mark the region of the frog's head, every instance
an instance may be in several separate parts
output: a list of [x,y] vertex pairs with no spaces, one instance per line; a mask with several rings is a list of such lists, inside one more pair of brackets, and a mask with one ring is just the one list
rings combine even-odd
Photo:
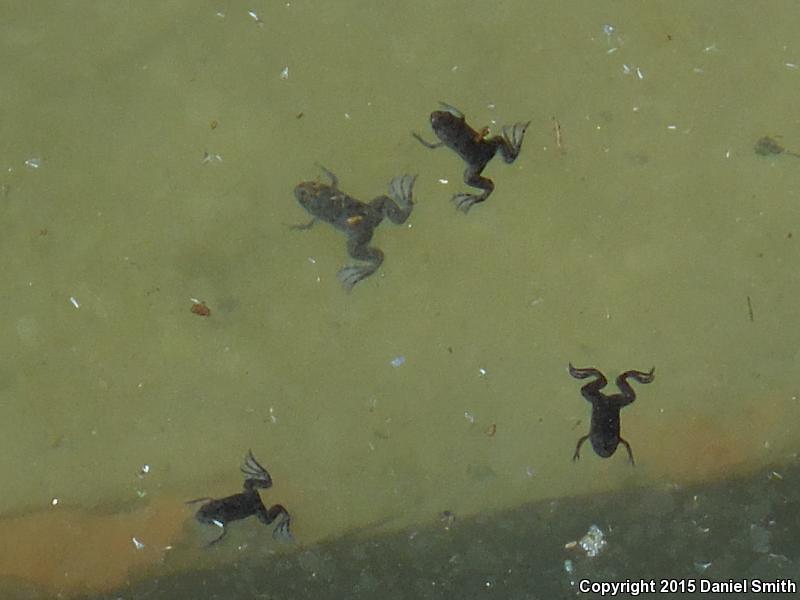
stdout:
[[313,214],[319,209],[321,203],[324,199],[319,195],[319,185],[317,182],[307,181],[297,185],[294,190],[294,194],[300,205]]
[[431,112],[430,120],[432,129],[436,134],[452,132],[455,129],[464,121],[463,115],[456,115],[449,111],[445,110]]

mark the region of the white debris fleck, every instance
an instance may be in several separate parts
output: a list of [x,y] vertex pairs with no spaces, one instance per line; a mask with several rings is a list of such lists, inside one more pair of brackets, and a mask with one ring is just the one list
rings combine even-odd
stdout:
[[277,422],[277,418],[274,414],[274,407],[270,407],[269,410],[270,421],[273,423],[275,423]]
[[718,52],[719,50],[716,44],[711,44],[705,47],[704,47],[703,51],[707,53],[714,52]]
[[530,478],[534,476],[536,472],[533,466],[526,466],[526,475],[529,479]]
[[677,125],[673,124],[668,124],[666,128],[669,130],[675,130],[677,129]]
[[222,162],[222,158],[220,154],[215,153],[211,153],[207,151],[204,151],[203,159],[202,160],[202,164],[205,164],[213,162]]
[[348,112],[344,113],[345,118],[348,120],[352,119],[351,118],[351,116]]
[[224,528],[224,524],[222,521],[215,519],[213,519],[212,522],[214,525],[220,528]]
[[487,371],[485,368],[481,367],[478,369],[480,377],[483,377],[487,375]]
[[623,73],[627,75],[631,73],[632,72],[631,67],[627,64],[623,64],[622,67]]
[[444,185],[449,183],[449,180],[445,178],[439,178],[438,181],[439,183]]
[[644,74],[641,68],[640,67],[636,67],[636,73],[637,77],[639,80],[643,80],[644,78]]
[[588,557],[594,557],[604,550],[607,545],[604,534],[600,528],[595,525],[591,525],[587,533],[579,542],[580,545]]
[[145,546],[146,545],[135,537],[132,537],[132,542],[134,546],[137,550],[142,550]]
[[262,20],[257,14],[255,11],[252,10],[247,12],[250,17],[254,19],[254,21],[260,25],[264,25]]
[[612,35],[616,32],[616,28],[614,25],[610,24],[607,23],[602,26],[603,33],[607,36],[611,36]]
[[139,478],[143,478],[144,476],[150,472],[150,466],[151,465],[144,463],[140,469],[138,474]]
[[59,502],[59,499],[55,497],[53,498],[52,498],[50,503],[51,503],[52,506],[57,506]]
[[792,70],[796,70],[799,68],[798,64],[789,62],[784,63],[784,64],[787,68]]
[[712,565],[712,561],[705,562],[699,561],[695,561],[694,564],[695,569],[698,573],[702,574],[703,573]]
[[222,19],[226,16],[224,12],[223,11],[219,11],[215,13],[215,16]]
[[286,66],[281,70],[280,77],[283,80],[288,80],[289,76],[289,68],[290,67]]
[[80,308],[80,304],[76,297],[72,296],[70,296],[69,300],[71,304],[72,304],[74,308],[78,309]]
[[464,417],[472,424],[474,424],[475,420],[475,417],[469,411],[465,411],[464,413]]
[[33,169],[37,169],[41,167],[41,158],[37,158],[33,158],[27,159],[24,164],[28,167]]
[[402,366],[406,361],[406,360],[405,356],[400,355],[390,360],[390,363],[392,367],[396,368]]
[[316,264],[316,259],[313,257],[308,257],[308,259],[307,259],[310,264]]

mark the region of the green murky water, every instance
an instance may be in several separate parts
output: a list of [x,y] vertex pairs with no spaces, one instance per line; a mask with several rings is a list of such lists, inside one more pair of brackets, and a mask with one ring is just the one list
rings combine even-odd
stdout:
[[[0,369],[2,514],[11,517],[122,506],[145,509],[151,501],[233,493],[241,485],[236,465],[249,447],[270,468],[276,485],[266,496],[289,506],[300,546],[378,523],[390,529],[433,521],[443,509],[465,517],[547,498],[666,483],[704,482],[786,459],[797,450],[798,246],[800,163],[794,156],[757,157],[752,146],[761,135],[777,136],[788,149],[800,149],[800,122],[791,107],[800,76],[796,4],[785,2],[726,10],[727,3],[514,2],[320,2],[7,3],[1,6],[0,266]],[[365,200],[383,192],[392,176],[418,173],[415,210],[406,226],[381,225],[373,241],[388,257],[379,273],[346,294],[334,274],[347,261],[344,236],[323,225],[302,233],[288,227],[308,219],[291,195],[295,184],[318,176],[317,162],[339,174],[342,189]],[[509,167],[497,159],[485,172],[498,186],[491,199],[464,217],[448,200],[464,187],[460,160],[447,150],[427,151],[409,135],[413,129],[431,139],[426,117],[440,99],[459,107],[476,128],[532,120],[519,160]],[[588,429],[589,408],[566,371],[568,361],[608,372],[656,367],[656,379],[623,414],[623,431],[637,458],[634,471],[621,454],[602,462],[585,447],[581,463],[569,464],[575,443]],[[272,545],[255,522],[232,529],[230,546],[201,560],[226,562],[241,543]],[[204,538],[187,508],[180,551],[191,557]],[[205,319],[191,313],[192,297],[205,301],[213,313]]]

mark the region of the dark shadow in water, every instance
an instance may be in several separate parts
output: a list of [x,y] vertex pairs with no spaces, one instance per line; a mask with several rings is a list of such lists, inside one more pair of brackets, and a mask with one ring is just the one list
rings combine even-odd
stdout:
[[[449,514],[432,520],[433,524],[390,534],[351,536],[267,561],[242,559],[221,569],[186,573],[147,581],[94,598],[110,599],[326,599],[359,598],[392,599],[463,598],[541,599],[575,597],[579,580],[607,581],[681,579],[726,581],[747,578],[800,580],[800,466],[762,471],[746,479],[684,489],[665,486],[614,494],[556,500],[529,505],[511,511],[468,519]],[[565,550],[565,544],[581,538],[594,523],[604,532],[607,546],[597,557],[589,558],[579,547]],[[572,561],[573,573],[565,571],[565,560]]]

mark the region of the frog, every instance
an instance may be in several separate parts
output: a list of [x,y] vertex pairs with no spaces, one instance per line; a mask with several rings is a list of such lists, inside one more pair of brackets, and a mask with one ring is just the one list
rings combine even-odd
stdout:
[[503,126],[501,135],[487,137],[490,130],[486,126],[478,132],[467,124],[465,116],[459,109],[440,101],[442,109],[432,112],[430,116],[431,126],[439,142],[433,143],[427,141],[418,133],[412,132],[413,137],[426,147],[432,149],[446,146],[457,153],[467,165],[463,178],[466,184],[482,190],[478,195],[464,192],[456,193],[452,199],[457,208],[466,214],[474,205],[486,201],[495,188],[492,180],[482,176],[482,172],[490,161],[499,151],[505,162],[509,164],[513,163],[519,155],[525,134],[530,122],[518,122],[511,126]]
[[250,449],[244,459],[241,470],[245,477],[243,485],[244,491],[219,499],[204,497],[188,501],[187,504],[204,503],[195,514],[196,520],[203,524],[217,526],[222,530],[219,536],[208,543],[208,546],[214,545],[223,539],[227,532],[227,524],[233,521],[241,520],[255,515],[263,524],[268,525],[280,518],[272,533],[273,539],[293,540],[290,528],[291,517],[286,508],[278,503],[266,509],[257,489],[268,489],[273,485],[272,478],[266,469],[257,460]]
[[416,175],[404,175],[393,178],[389,185],[389,194],[378,196],[368,202],[363,202],[339,190],[337,176],[326,168],[318,165],[329,180],[330,184],[314,181],[302,182],[295,187],[294,194],[298,202],[313,218],[308,224],[294,225],[293,229],[308,229],[317,221],[324,221],[347,235],[347,249],[350,257],[368,263],[364,265],[353,264],[345,266],[338,271],[337,278],[346,291],[352,290],[355,285],[377,271],[384,261],[384,254],[380,249],[369,245],[376,227],[386,218],[396,225],[405,224],[414,207],[413,192]]
[[588,438],[596,454],[604,458],[612,456],[621,442],[626,448],[630,464],[635,464],[630,444],[620,436],[620,409],[634,402],[637,396],[627,379],[632,379],[643,384],[651,383],[654,378],[655,366],[647,373],[634,370],[625,371],[616,378],[616,385],[621,393],[607,395],[601,391],[608,383],[602,372],[595,368],[576,368],[569,362],[569,372],[572,377],[579,379],[595,377],[593,381],[586,384],[581,388],[581,395],[592,404],[590,432],[579,439],[572,460],[577,461],[580,457],[580,447]]

